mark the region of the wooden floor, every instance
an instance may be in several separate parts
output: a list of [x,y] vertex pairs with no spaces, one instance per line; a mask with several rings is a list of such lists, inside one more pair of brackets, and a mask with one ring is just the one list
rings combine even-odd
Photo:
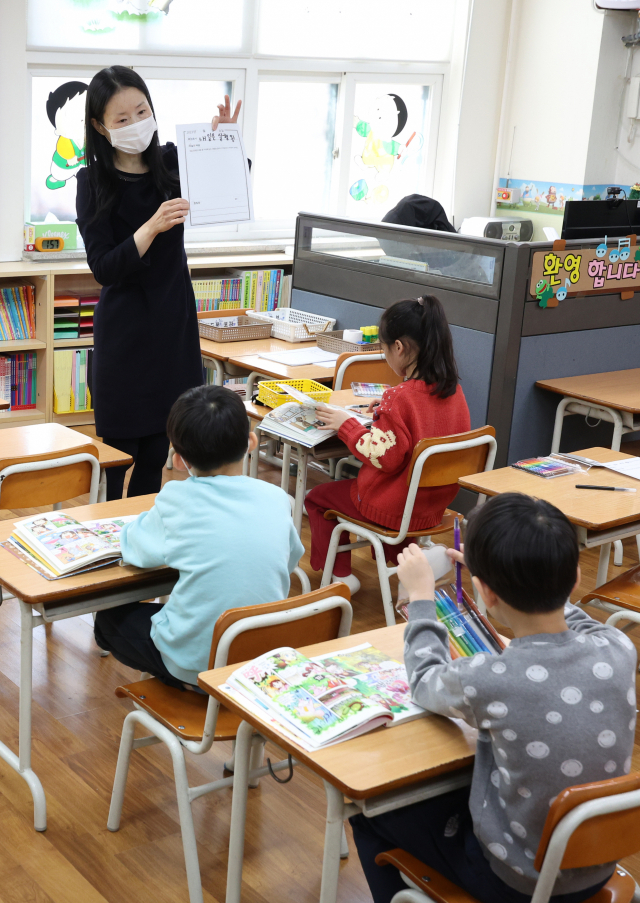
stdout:
[[[22,779],[0,760],[0,903],[126,903],[187,903],[188,898],[170,757],[162,745],[133,752],[120,832],[108,833],[106,823],[122,721],[131,704],[114,697],[114,688],[139,676],[110,657],[101,658],[93,640],[91,616],[82,616],[34,630],[34,768],[41,778],[48,798],[48,829],[42,835],[33,831],[31,795]],[[319,780],[300,768],[286,788],[266,777],[249,796],[243,903],[311,903],[318,900],[324,829],[325,796]],[[205,900],[210,903],[224,902],[231,789],[204,797],[193,804]],[[9,600],[0,607],[0,738],[17,751],[20,629],[17,602]],[[354,570],[363,587],[354,599],[353,633],[385,625],[374,566],[367,551],[354,552]],[[338,898],[341,903],[364,903],[371,899],[348,831],[351,856],[342,864]],[[220,778],[230,744],[219,743],[205,756],[187,758],[191,784]],[[583,581],[576,598],[594,586],[598,552],[589,551],[582,555]],[[639,562],[634,541],[625,542],[624,569]],[[315,588],[321,576],[310,570],[307,554],[301,562]],[[640,855],[625,863],[640,882]],[[279,473],[265,468],[261,476],[279,483]],[[3,510],[0,515],[3,519],[34,512]],[[636,740],[634,767],[640,769],[640,748]],[[308,522],[303,523],[303,542],[309,547]],[[165,472],[165,479],[181,479],[181,473]],[[445,535],[442,541],[451,546],[453,537]],[[610,577],[622,570],[611,566]],[[640,637],[630,633],[640,647]],[[267,746],[267,755],[278,754]]]

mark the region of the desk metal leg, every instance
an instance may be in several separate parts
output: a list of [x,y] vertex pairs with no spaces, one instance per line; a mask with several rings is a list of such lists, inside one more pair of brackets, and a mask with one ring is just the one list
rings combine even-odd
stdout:
[[323,779],[327,801],[327,809],[321,887],[319,903],[336,903],[339,875],[340,859],[348,857],[348,848],[344,828],[344,819],[360,811],[359,807],[351,803],[345,803],[343,793]]
[[309,450],[303,446],[297,445],[297,451],[298,463],[296,479],[295,501],[293,514],[295,527],[299,535],[301,535],[302,520],[306,487],[307,470]]
[[260,378],[265,378],[264,375],[255,371],[249,373],[247,379],[246,388],[245,393],[246,391],[245,397],[247,401],[251,401],[253,392],[254,385],[256,380]]
[[240,903],[247,803],[248,789],[248,779],[252,744],[253,726],[247,722],[242,722],[237,730],[234,758],[234,777],[230,829],[226,898],[226,903]]
[[106,469],[104,467],[101,472],[99,484],[98,489],[98,503],[107,501],[106,496],[107,492]]
[[291,458],[291,446],[288,442],[284,442],[282,448],[282,463],[281,488],[289,495],[290,460]]
[[596,588],[607,582],[608,574],[608,569],[611,547],[611,542],[607,543],[603,543],[600,547],[599,561],[596,582]]
[[47,823],[45,794],[40,780],[31,768],[32,666],[32,635],[33,627],[41,622],[40,618],[34,618],[32,607],[19,600],[21,616],[20,681],[19,696],[19,757],[4,744],[0,742],[0,757],[5,761],[26,781],[32,794],[34,806],[34,826],[37,831],[46,831]]
[[563,426],[565,407],[574,400],[570,397],[563,397],[557,406],[555,418],[554,429],[551,447],[551,454],[558,453]]
[[249,468],[249,476],[252,478],[257,479],[258,475],[258,470],[261,435],[261,430],[258,424],[253,428],[257,438],[257,446],[250,455]]

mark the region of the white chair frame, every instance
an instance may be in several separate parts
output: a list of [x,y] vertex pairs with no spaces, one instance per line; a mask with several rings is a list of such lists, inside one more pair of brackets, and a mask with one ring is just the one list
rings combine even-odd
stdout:
[[370,353],[364,352],[360,352],[350,357],[345,359],[340,366],[335,376],[333,391],[341,390],[345,372],[350,365],[356,362],[369,361],[380,361],[385,360],[385,355],[381,352],[374,352]]
[[[9,476],[16,473],[32,472],[62,467],[85,462],[91,464],[92,472],[89,495],[89,504],[97,504],[100,481],[100,465],[97,457],[86,452],[63,457],[13,464],[0,471],[0,488],[3,481]],[[53,504],[54,510],[58,510],[64,500],[60,500]]]
[[[203,903],[202,889],[191,803],[201,796],[233,785],[234,775],[192,788],[188,783],[184,749],[197,756],[208,752],[214,742],[216,725],[220,702],[210,695],[208,702],[202,741],[190,741],[180,737],[135,703],[135,709],[127,715],[124,721],[107,826],[110,832],[119,830],[131,754],[132,750],[162,742],[166,744],[172,757],[190,903]],[[219,641],[214,662],[214,669],[226,666],[231,644],[242,632],[297,621],[336,608],[343,610],[338,633],[340,637],[349,635],[352,621],[352,606],[343,596],[333,596],[293,609],[242,618],[230,625]],[[254,787],[258,785],[259,778],[269,773],[269,768],[261,766],[266,739],[254,732],[252,739],[252,747],[248,785]],[[144,726],[151,734],[135,739],[134,734],[137,723]],[[272,766],[272,771],[279,771],[289,767],[288,758]],[[234,769],[233,757],[225,766],[229,771]]]
[[[547,903],[552,895],[553,889],[567,844],[572,834],[582,823],[598,816],[640,807],[640,790],[637,790],[591,800],[576,806],[556,826],[551,836],[532,898],[530,903]],[[432,899],[404,876],[404,880],[409,884],[411,889],[403,890],[393,896],[391,903],[423,903]],[[640,889],[636,883],[636,889],[633,899],[635,903],[640,900]],[[625,871],[620,866],[616,865],[616,870]]]
[[[100,465],[97,457],[85,452],[60,458],[47,459],[40,461],[16,463],[5,468],[0,471],[0,497],[2,482],[12,474],[46,470],[78,463],[86,462],[91,464],[92,472],[89,496],[89,504],[94,504],[98,502],[101,483]],[[13,594],[6,592],[0,587],[0,602],[16,597]],[[60,510],[63,499],[52,504],[54,510]]]
[[[359,362],[363,360],[374,361],[385,360],[385,355],[381,352],[360,352],[344,360],[337,371],[334,382],[334,391],[342,390],[345,371],[352,363]],[[335,479],[340,481],[343,467],[347,464],[359,468],[363,465],[355,456],[351,455],[340,459],[336,462],[336,459],[330,459],[330,473]]]
[[[400,545],[405,539],[409,528],[423,467],[428,458],[434,455],[486,445],[490,446],[485,466],[485,472],[492,470],[495,459],[497,444],[495,438],[489,435],[483,435],[471,439],[431,446],[423,451],[415,461],[398,537],[384,537],[372,530],[339,517],[338,522],[332,533],[324,569],[321,586],[328,586],[332,581],[333,569],[337,553],[370,545],[374,548],[387,627],[396,623],[389,578],[397,572],[397,567],[387,567],[383,545]],[[351,533],[361,538],[359,541],[339,546],[340,537],[343,532]],[[479,505],[484,501],[484,496],[479,496]]]

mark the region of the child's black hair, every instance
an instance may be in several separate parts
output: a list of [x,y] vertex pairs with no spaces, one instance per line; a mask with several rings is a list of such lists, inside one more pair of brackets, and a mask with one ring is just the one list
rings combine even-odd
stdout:
[[56,127],[56,117],[58,110],[66,104],[70,100],[82,93],[87,91],[88,87],[85,83],[77,81],[70,81],[61,85],[54,91],[50,93],[46,105],[46,111],[49,119],[54,128]]
[[545,501],[518,493],[505,493],[491,499],[471,513],[465,536],[464,557],[471,573],[489,586],[497,596],[513,608],[530,614],[551,612],[564,606],[575,584],[579,558],[579,549],[575,530],[567,518],[559,509]]
[[455,394],[459,379],[453,348],[451,333],[444,310],[439,300],[434,295],[426,295],[418,299],[402,300],[393,304],[383,312],[379,326],[380,341],[389,347],[397,340],[408,342],[417,350],[416,366],[411,378],[424,380],[427,385],[433,386],[431,394],[444,399]]
[[[117,195],[121,184],[114,161],[114,150],[107,138],[96,130],[92,124],[93,119],[102,124],[106,106],[112,97],[125,88],[133,87],[144,94],[154,117],[155,113],[147,85],[139,74],[126,66],[115,65],[101,70],[92,78],[87,91],[85,118],[86,146],[86,164],[92,188],[95,194],[94,220],[111,207]],[[142,152],[142,159],[149,169],[154,184],[164,201],[178,195],[179,182],[165,166],[156,130],[147,149]]]
[[182,394],[173,405],[170,411],[167,424],[167,433],[173,447],[186,461],[200,472],[207,472],[241,460],[247,450],[249,438],[249,422],[244,405],[237,393],[221,386],[199,386]]

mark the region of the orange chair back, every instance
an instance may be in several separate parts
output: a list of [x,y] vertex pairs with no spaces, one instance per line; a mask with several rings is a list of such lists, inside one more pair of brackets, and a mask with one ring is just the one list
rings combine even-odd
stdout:
[[[456,450],[430,456],[424,464],[419,485],[421,488],[442,486],[457,483],[460,478],[481,472],[485,467],[490,448],[488,443],[474,447]],[[417,443],[413,452],[407,477],[407,485],[410,484],[414,466],[420,454],[430,447],[473,439],[482,436],[491,436],[495,438],[495,430],[491,425],[460,434],[424,439]]]
[[[349,389],[351,382],[369,382],[387,384],[393,386],[397,385],[403,380],[391,368],[385,360],[371,360],[366,353],[359,353],[358,359],[349,364],[344,373],[342,380],[342,389]],[[335,390],[336,376],[342,363],[348,358],[357,356],[352,352],[344,352],[338,357],[332,386]]]
[[[44,470],[11,474],[2,481],[0,491],[0,504],[2,508],[9,509],[46,506],[90,492],[92,469],[88,461],[70,465]],[[17,463],[29,463],[54,458],[60,458],[86,453],[98,458],[98,450],[92,442],[88,444],[53,453],[45,453],[24,458],[0,459],[0,470]]]
[[[339,607],[297,621],[257,628],[240,633],[230,645],[227,661],[227,665],[251,660],[273,649],[283,645],[299,648],[303,646],[334,639],[338,637],[342,613]],[[338,583],[295,597],[275,602],[258,605],[228,609],[217,620],[214,629],[208,669],[213,669],[218,645],[224,633],[236,621],[253,616],[289,610],[300,607],[334,596],[340,596],[350,601],[350,591],[344,583]]]
[[[619,860],[640,851],[640,806],[628,810],[596,816],[582,823],[573,833],[568,842],[561,864],[561,869],[580,868]],[[533,866],[540,871],[553,831],[559,822],[572,810],[583,803],[598,798],[640,790],[640,772],[615,778],[567,788],[558,795],[549,810]]]

